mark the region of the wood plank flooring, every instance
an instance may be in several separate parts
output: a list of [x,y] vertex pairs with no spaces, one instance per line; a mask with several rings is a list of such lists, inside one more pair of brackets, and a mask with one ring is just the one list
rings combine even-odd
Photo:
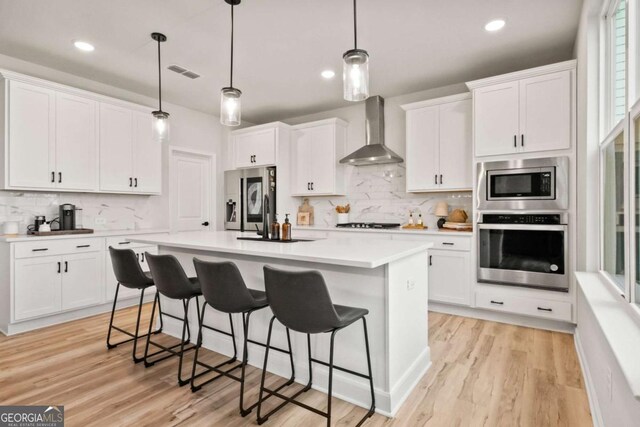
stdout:
[[[591,417],[583,379],[571,335],[435,313],[429,313],[429,328],[433,365],[402,407],[394,420],[375,414],[365,426],[592,426]],[[257,425],[254,413],[244,419],[237,414],[239,384],[229,379],[221,379],[192,394],[188,386],[179,388],[176,381],[177,360],[166,361],[147,369],[130,361],[131,343],[108,351],[104,345],[109,316],[105,314],[11,337],[0,336],[0,404],[64,404],[67,426],[240,426]],[[266,426],[325,426],[324,419],[301,408],[290,405],[268,420]],[[333,425],[353,425],[366,411],[335,398],[333,402]],[[256,401],[260,370],[249,367],[246,402]],[[303,395],[305,403],[326,409],[326,396],[312,390]],[[135,321],[135,309],[123,309],[116,316],[116,324],[131,327]],[[211,362],[222,359],[221,355],[205,350],[201,353]],[[281,379],[270,375],[269,384]],[[167,342],[176,342],[172,337],[161,337]]]

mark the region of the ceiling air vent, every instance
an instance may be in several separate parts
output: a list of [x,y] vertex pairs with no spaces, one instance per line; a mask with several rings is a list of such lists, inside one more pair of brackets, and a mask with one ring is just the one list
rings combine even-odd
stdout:
[[195,79],[200,77],[200,74],[197,73],[191,70],[189,70],[181,66],[174,64],[167,66],[167,70],[168,69],[182,75],[191,79]]

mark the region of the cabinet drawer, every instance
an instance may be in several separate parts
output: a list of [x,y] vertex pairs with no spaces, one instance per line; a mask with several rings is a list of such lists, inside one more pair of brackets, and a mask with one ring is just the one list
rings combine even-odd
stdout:
[[525,297],[510,295],[499,295],[495,293],[478,291],[476,293],[476,307],[492,310],[545,318],[570,322],[572,317],[571,312],[571,303],[567,302]]
[[23,258],[80,253],[89,252],[94,252],[102,250],[101,239],[97,238],[90,238],[86,239],[45,240],[41,241],[14,243],[15,247],[14,252],[16,259]]
[[453,250],[471,251],[471,236],[457,236],[443,235],[441,236],[435,236],[430,239],[434,244],[434,249]]

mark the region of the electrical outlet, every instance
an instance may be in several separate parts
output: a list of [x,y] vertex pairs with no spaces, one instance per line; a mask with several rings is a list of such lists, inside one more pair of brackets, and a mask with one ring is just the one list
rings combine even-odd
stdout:
[[606,378],[607,384],[606,382],[607,389],[607,393],[610,403],[612,400],[612,376],[611,369],[609,368],[607,368],[607,380]]
[[105,225],[107,221],[106,218],[98,217],[96,217],[94,222],[95,222],[96,225]]
[[415,288],[415,280],[411,279],[408,279],[407,282],[407,290],[411,290]]

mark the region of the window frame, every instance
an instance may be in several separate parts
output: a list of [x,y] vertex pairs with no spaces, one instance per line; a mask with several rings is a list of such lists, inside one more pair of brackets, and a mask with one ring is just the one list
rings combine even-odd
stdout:
[[606,48],[600,50],[600,73],[601,77],[600,92],[600,140],[603,141],[625,118],[615,121],[615,104],[614,100],[615,90],[615,22],[614,18],[617,10],[621,2],[626,2],[626,18],[625,44],[626,48],[625,63],[625,111],[628,112],[629,106],[629,98],[628,94],[629,86],[629,28],[629,0],[610,0],[609,2],[605,2],[602,13],[600,37],[600,44]]
[[638,274],[636,270],[636,258],[638,255],[636,248],[638,238],[635,230],[640,224],[636,224],[637,219],[636,214],[637,203],[635,195],[636,191],[636,181],[635,173],[636,169],[635,142],[640,136],[636,134],[635,120],[640,121],[640,98],[631,108],[628,117],[629,134],[628,149],[629,153],[627,161],[629,172],[625,179],[629,187],[628,194],[628,208],[629,216],[628,220],[629,240],[628,244],[629,280],[630,291],[629,296],[630,301],[635,307],[640,307],[639,296],[637,290],[636,282]]

